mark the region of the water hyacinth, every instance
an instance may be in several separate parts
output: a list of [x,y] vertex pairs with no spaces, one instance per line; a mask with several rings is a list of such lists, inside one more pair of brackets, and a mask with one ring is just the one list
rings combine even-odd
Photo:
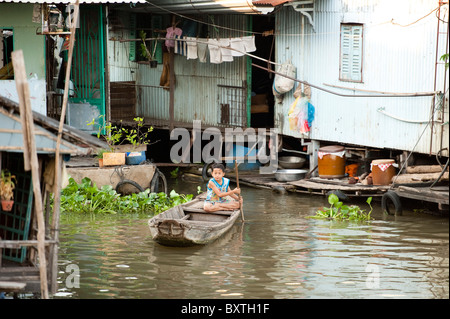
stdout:
[[176,193],[173,189],[169,195],[163,192],[159,193],[151,193],[149,189],[145,190],[144,192],[127,195],[121,195],[115,191],[111,185],[104,185],[99,189],[89,178],[85,177],[79,185],[73,178],[69,178],[69,185],[61,191],[61,212],[71,212],[83,214],[87,214],[91,213],[100,214],[104,213],[113,214],[147,213],[153,215],[158,214],[170,208],[192,200],[193,194],[185,195]]
[[318,210],[315,215],[310,218],[334,219],[339,220],[365,221],[371,220],[371,213],[373,209],[371,205],[372,197],[368,197],[366,201],[370,208],[372,209],[367,213],[357,205],[344,205],[343,202],[340,202],[338,196],[334,194],[329,194],[328,201],[331,206],[322,210]]

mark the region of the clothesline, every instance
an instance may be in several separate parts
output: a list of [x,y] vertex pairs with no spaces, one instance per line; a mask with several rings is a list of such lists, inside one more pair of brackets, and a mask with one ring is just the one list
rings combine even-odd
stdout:
[[[242,55],[246,55],[259,60],[275,65],[280,65],[282,64],[265,59],[244,51],[221,45],[219,43],[215,44],[211,43],[208,40],[211,38],[176,38],[156,37],[146,38],[145,37],[144,41],[153,41],[155,40],[160,41],[164,41],[168,40],[173,41],[194,42],[203,44],[216,46],[219,48],[234,51]],[[120,39],[119,42],[138,42],[144,39]],[[234,37],[221,38],[224,39],[231,39]],[[220,40],[220,38],[214,40]]]

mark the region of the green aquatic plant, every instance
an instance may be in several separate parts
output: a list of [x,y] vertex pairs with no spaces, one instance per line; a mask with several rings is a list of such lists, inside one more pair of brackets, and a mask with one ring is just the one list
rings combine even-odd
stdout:
[[61,191],[61,211],[85,214],[93,213],[98,214],[115,214],[119,213],[123,214],[140,213],[144,213],[154,215],[158,214],[170,208],[192,200],[193,194],[183,195],[172,190],[168,196],[165,192],[157,193],[151,193],[149,189],[139,193],[133,193],[129,195],[121,195],[115,191],[111,185],[104,185],[99,189],[89,178],[84,177],[79,185],[73,178],[70,178],[68,186]]
[[363,221],[367,221],[371,219],[371,214],[373,209],[371,205],[372,197],[368,197],[366,201],[370,208],[370,210],[368,213],[356,205],[345,205],[339,200],[338,196],[334,194],[329,194],[328,201],[331,207],[327,208],[324,208],[321,210],[316,211],[316,215],[310,218],[329,219],[342,220]]

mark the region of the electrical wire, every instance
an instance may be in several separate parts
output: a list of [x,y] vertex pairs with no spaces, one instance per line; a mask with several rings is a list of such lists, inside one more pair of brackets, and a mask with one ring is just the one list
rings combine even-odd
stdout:
[[[263,32],[250,31],[226,27],[218,25],[215,23],[210,23],[193,18],[173,11],[162,7],[157,5],[153,3],[148,0],[146,0],[147,3],[154,7],[158,9],[177,16],[181,18],[189,20],[212,27],[216,29],[221,29],[230,31],[250,33],[256,35],[265,35],[265,33]],[[447,4],[442,4],[434,9],[424,16],[420,18],[415,21],[405,25],[397,24],[392,18],[391,20],[371,25],[365,25],[363,29],[367,29],[391,23],[391,24],[400,26],[401,27],[407,27],[415,24],[424,19],[430,15],[434,12],[438,12],[438,9]],[[315,33],[317,32],[309,33],[285,33],[287,32],[279,33],[275,32],[270,35],[277,36],[281,35],[284,36],[315,36],[319,35],[340,34],[340,30],[335,32],[331,32]],[[149,11],[145,8],[147,12],[152,13]]]

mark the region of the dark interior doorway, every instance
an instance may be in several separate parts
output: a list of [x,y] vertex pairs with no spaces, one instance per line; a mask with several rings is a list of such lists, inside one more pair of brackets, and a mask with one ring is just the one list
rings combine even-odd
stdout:
[[[274,99],[272,91],[273,74],[265,70],[252,66],[252,90],[251,123],[251,127],[260,128],[272,128],[274,125]],[[255,42],[257,50],[253,54],[264,59],[271,61],[275,61],[275,41],[273,33],[275,26],[275,20],[274,16],[268,15],[263,16],[253,16],[253,32],[255,32]],[[259,65],[265,68],[273,68],[272,64],[258,59],[252,58],[252,63]]]

